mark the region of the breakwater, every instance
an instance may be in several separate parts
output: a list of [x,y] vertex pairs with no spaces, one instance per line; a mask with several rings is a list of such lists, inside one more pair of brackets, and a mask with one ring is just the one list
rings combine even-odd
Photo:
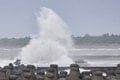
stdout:
[[[11,62],[10,64],[0,68],[0,80],[120,80],[120,64],[119,64],[115,67],[80,67],[80,66],[76,64],[72,64],[68,67],[57,67],[59,66],[55,64],[51,64],[50,67],[37,67],[33,65],[22,65],[24,64],[18,65],[13,65]],[[85,70],[83,71],[81,71],[81,68]]]

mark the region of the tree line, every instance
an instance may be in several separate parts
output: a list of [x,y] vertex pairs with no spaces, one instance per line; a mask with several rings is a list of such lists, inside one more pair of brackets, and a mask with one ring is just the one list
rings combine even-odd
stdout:
[[22,38],[1,38],[0,41],[0,47],[23,47],[28,44],[31,38],[29,37],[26,37]]
[[[107,33],[108,34],[104,34],[99,36],[91,36],[88,34],[87,34],[83,36],[75,36],[73,35],[71,36],[73,39],[74,44],[79,45],[95,45],[93,44],[97,45],[112,44],[118,44],[119,46],[120,42],[120,35],[116,35],[112,34],[111,35]],[[22,38],[1,38],[0,41],[0,47],[23,47],[27,45],[31,39],[30,37],[26,37]]]
[[72,36],[74,43],[78,45],[83,45],[81,44],[85,45],[83,44],[90,44],[88,45],[95,44],[101,45],[102,43],[102,45],[107,44],[120,44],[120,35],[116,35],[112,34],[111,35],[107,33],[99,36],[91,36],[88,34],[84,35],[83,37],[79,36],[75,37],[76,36]]

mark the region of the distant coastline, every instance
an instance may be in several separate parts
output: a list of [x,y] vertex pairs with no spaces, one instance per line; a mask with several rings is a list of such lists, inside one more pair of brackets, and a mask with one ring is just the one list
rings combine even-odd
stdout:
[[[107,34],[104,34],[100,36],[91,36],[88,34],[85,35],[81,37],[82,36],[76,36],[72,35],[71,37],[73,38],[74,46],[77,48],[107,48],[105,47],[112,48],[120,48],[120,35],[116,35],[112,34],[111,35]],[[19,47],[19,48],[23,47],[27,45],[31,39],[30,37],[25,37],[23,38],[1,38],[0,41],[0,47],[6,47],[4,48],[8,47],[6,48],[13,47]]]

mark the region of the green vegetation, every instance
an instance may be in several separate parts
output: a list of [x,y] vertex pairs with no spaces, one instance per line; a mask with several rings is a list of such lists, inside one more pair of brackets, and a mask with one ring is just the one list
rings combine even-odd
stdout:
[[[91,36],[88,34],[84,35],[83,37],[79,36],[80,37],[76,36],[78,37],[72,36],[72,37],[75,44],[75,45],[79,45],[77,46],[82,45],[105,45],[109,44],[112,45],[110,44],[114,45],[115,44],[120,45],[120,35],[116,35],[112,34],[113,35],[106,34],[99,36]],[[22,47],[26,46],[29,42],[31,38],[30,37],[26,37],[24,38],[4,38],[0,39],[0,47]]]
[[72,36],[73,39],[75,44],[78,45],[99,45],[112,44],[120,44],[120,35],[116,35],[112,34],[113,35],[106,34],[99,36],[91,36],[88,34],[84,35],[86,36],[80,37],[76,37]]
[[4,38],[0,39],[0,47],[22,47],[28,44],[30,40],[30,37],[27,37],[23,38]]

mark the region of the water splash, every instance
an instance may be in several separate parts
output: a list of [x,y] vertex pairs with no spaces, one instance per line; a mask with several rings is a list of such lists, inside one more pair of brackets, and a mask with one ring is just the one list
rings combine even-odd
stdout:
[[55,12],[48,8],[42,7],[40,11],[38,17],[37,15],[37,20],[39,27],[39,32],[38,37],[34,38],[30,41],[29,45],[28,45],[22,49],[21,56],[22,63],[27,64],[32,64],[42,66],[49,66],[51,64],[58,64],[60,66],[69,66],[72,62],[73,64],[72,58],[71,60],[68,56],[68,51],[71,47],[72,49],[72,40],[70,36],[70,31],[69,33],[68,27],[64,22]]

